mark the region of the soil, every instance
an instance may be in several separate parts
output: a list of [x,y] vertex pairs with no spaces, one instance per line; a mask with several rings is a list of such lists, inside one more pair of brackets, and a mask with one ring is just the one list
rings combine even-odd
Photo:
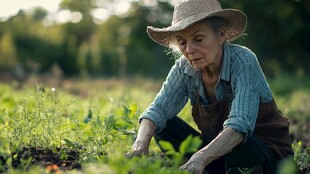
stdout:
[[[62,149],[58,148],[54,150],[47,149],[41,148],[36,148],[32,147],[30,148],[24,148],[16,153],[12,154],[13,159],[12,166],[16,168],[20,167],[21,163],[21,159],[29,159],[31,156],[31,164],[35,164],[40,165],[44,167],[53,166],[58,166],[56,167],[63,171],[75,169],[81,169],[81,165],[79,162],[79,156],[77,152],[73,150],[67,149]],[[65,159],[61,158],[62,154],[66,154],[66,158]]]
[[[11,154],[12,160],[12,166],[16,168],[22,167],[23,165],[21,161],[27,159],[31,158],[31,164],[41,165],[45,168],[56,165],[59,170],[65,171],[75,169],[82,170],[81,165],[79,159],[79,154],[75,151],[71,149],[59,149],[61,148],[50,150],[52,149],[29,147],[27,148],[23,148],[17,152]],[[290,119],[291,123],[290,129],[294,130],[291,135],[292,140],[299,141],[303,142],[303,148],[310,148],[310,120],[308,116],[306,120],[301,121],[294,117]],[[67,90],[71,93],[77,95],[86,96],[90,95],[81,90],[86,88],[84,87],[79,87],[82,85],[74,85],[75,81],[65,80],[62,87]],[[0,82],[8,83],[12,81],[13,77],[7,74],[0,73]],[[34,84],[31,82],[38,81],[34,77],[19,83],[18,83],[20,87],[27,84]],[[9,157],[5,155],[0,153],[0,166],[5,165],[7,160]],[[310,165],[307,163],[305,168],[299,171],[301,174],[305,173],[309,173],[310,169]],[[68,156],[65,159],[61,158],[63,152]],[[51,86],[55,85],[53,81],[46,82]],[[116,82],[111,81],[109,87],[112,87]],[[38,78],[39,79],[50,79],[48,78]],[[101,82],[96,82],[101,86]],[[3,172],[1,168],[0,169],[0,173]]]

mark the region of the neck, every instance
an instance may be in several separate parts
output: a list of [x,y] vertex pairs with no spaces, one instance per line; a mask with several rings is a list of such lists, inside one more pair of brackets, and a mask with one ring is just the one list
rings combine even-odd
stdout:
[[212,79],[213,78],[218,78],[220,73],[221,68],[222,58],[223,53],[222,50],[222,46],[220,50],[219,48],[219,51],[217,55],[215,60],[216,60],[215,62],[207,66],[203,69],[202,68],[202,73]]
[[203,69],[202,70],[202,74],[209,77],[210,79],[218,77],[220,72],[219,69],[219,68],[214,67],[210,65],[211,66],[208,66]]

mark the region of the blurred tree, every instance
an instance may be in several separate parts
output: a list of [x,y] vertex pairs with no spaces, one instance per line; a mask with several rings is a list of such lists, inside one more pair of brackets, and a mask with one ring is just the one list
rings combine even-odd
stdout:
[[[133,1],[115,0],[63,0],[55,20],[44,9],[38,8],[29,13],[21,11],[15,16],[4,22],[0,22],[0,70],[13,68],[15,63],[27,71],[42,72],[48,71],[54,63],[59,64],[65,75],[76,75],[83,74],[94,75],[98,74],[107,76],[114,75],[122,76],[129,75],[142,75],[164,77],[174,62],[171,55],[167,55],[167,49],[153,42],[147,35],[146,26],[150,25],[158,27],[163,27],[169,25],[172,19],[173,5],[178,0],[137,0]],[[308,8],[310,1],[304,0],[255,0],[251,1],[243,0],[238,1],[220,0],[224,8],[235,8],[240,9],[248,15],[248,26],[245,35],[234,42],[247,46],[255,52],[268,76],[280,74],[283,70],[302,76],[310,72],[309,47],[307,43],[310,36],[310,16]],[[95,15],[95,11],[100,13]]]
[[[0,32],[1,33],[0,36],[0,72],[3,71],[9,71],[15,67],[17,63],[16,55],[15,54],[16,52],[12,37],[10,34],[11,33],[4,32]],[[6,27],[3,26],[2,27],[0,22],[0,30]]]
[[47,16],[48,12],[44,9],[40,8],[36,8],[36,11],[35,9],[33,16],[32,14],[33,21],[37,22],[35,21],[41,21]]
[[276,75],[282,72],[282,70],[291,72],[301,76],[309,72],[310,64],[309,58],[310,56],[309,47],[306,40],[310,37],[309,23],[310,15],[308,8],[310,6],[310,2],[306,0],[276,0],[272,1],[266,0],[246,1],[248,0],[236,1],[223,0],[221,1],[223,8],[235,8],[240,9],[245,12],[248,18],[247,34],[243,39],[239,39],[239,43],[243,43],[249,46],[258,56],[262,64],[269,75]]
[[60,60],[59,63],[61,67],[67,75],[72,75],[82,71],[87,73],[89,69],[94,68],[90,65],[87,65],[97,56],[92,56],[90,51],[92,46],[91,38],[94,34],[96,30],[96,25],[93,21],[91,16],[90,11],[94,7],[91,2],[93,1],[85,0],[81,0],[77,1],[71,0],[63,0],[60,6],[60,10],[68,10],[72,13],[73,12],[78,12],[82,15],[82,19],[78,23],[74,23],[70,22],[63,24],[62,28],[63,28],[64,39],[63,46],[64,51],[67,53],[66,57]]
[[9,26],[10,32],[13,38],[13,42],[16,49],[16,55],[18,62],[17,62],[21,67],[27,71],[38,72],[42,70],[47,69],[51,66],[51,64],[55,62],[55,58],[58,57],[58,47],[49,40],[45,40],[43,37],[45,33],[46,29],[42,27],[41,22],[46,14],[42,9],[36,9],[32,15],[27,15],[21,10],[16,16],[12,17],[9,21]]
[[[139,4],[139,2],[132,2],[130,10],[125,17],[112,14],[107,21],[97,27],[95,40],[99,39],[100,48],[95,50],[100,50],[100,62],[101,72],[105,75],[118,75],[122,76],[127,75],[139,75],[161,76],[165,75],[173,63],[165,53],[165,49],[152,41],[147,35],[146,30],[146,26],[151,24],[163,26],[165,24],[170,20],[172,8],[167,2],[160,2],[155,6],[147,6]],[[164,16],[168,15],[169,15],[164,21]]]
[[77,23],[67,22],[69,23],[64,24],[63,29],[64,27],[64,35],[67,37],[75,37],[77,46],[79,46],[84,42],[85,42],[89,41],[91,37],[94,33],[96,28],[96,24],[93,21],[92,14],[91,16],[90,11],[93,7],[94,8],[90,0],[81,0],[77,1],[73,0],[63,0],[61,4],[60,5],[60,9],[63,10],[67,9],[71,12],[80,12],[82,15],[82,19]]
[[[133,3],[132,11],[128,17],[124,20],[121,26],[118,30],[120,42],[120,46],[124,46],[126,50],[125,52],[128,59],[128,71],[136,74],[140,74],[150,76],[161,76],[166,75],[171,66],[174,62],[173,60],[169,60],[170,57],[166,55],[165,48],[155,43],[148,36],[146,32],[146,26],[149,25],[160,26],[164,26],[170,23],[172,7],[166,2],[158,2],[157,6],[144,6]],[[126,36],[129,39],[125,39]]]

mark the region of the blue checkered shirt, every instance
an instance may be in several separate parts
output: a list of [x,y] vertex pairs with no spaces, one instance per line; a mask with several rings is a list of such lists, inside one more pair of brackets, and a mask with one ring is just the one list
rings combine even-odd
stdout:
[[[271,101],[273,98],[272,93],[257,59],[255,54],[247,48],[242,46],[228,43],[224,43],[224,51],[220,76],[219,80],[215,87],[215,93],[217,101],[224,99],[226,90],[224,88],[224,82],[230,81],[233,94],[233,99],[231,104],[231,108],[228,119],[224,122],[223,127],[230,127],[239,132],[245,135],[245,139],[252,134],[254,129],[259,107],[259,103],[265,103]],[[166,126],[166,121],[178,115],[190,98],[191,105],[193,105],[195,100],[195,92],[197,88],[202,99],[203,104],[208,105],[210,103],[206,97],[200,71],[193,68],[188,62],[185,57],[182,56],[176,61],[174,66],[171,69],[161,89],[154,100],[146,110],[142,114],[139,119],[141,122],[141,119],[146,118],[154,122],[156,126],[156,131],[158,132]]]

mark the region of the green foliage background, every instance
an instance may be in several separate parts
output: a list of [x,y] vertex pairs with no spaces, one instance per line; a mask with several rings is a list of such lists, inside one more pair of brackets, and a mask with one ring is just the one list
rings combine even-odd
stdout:
[[[139,158],[125,158],[125,154],[130,151],[138,130],[138,124],[137,119],[153,99],[160,87],[161,82],[147,79],[134,79],[129,83],[124,81],[112,80],[90,80],[66,81],[67,86],[52,87],[46,84],[33,85],[33,83],[27,83],[21,89],[16,83],[0,84],[0,173],[54,173],[46,171],[55,156],[49,156],[50,162],[42,161],[37,165],[24,148],[48,149],[56,153],[61,154],[57,163],[62,173],[107,173],[111,174],[118,173],[186,173],[177,169],[184,162],[183,155],[189,152],[194,152],[201,143],[198,138],[188,137],[177,152],[168,142],[160,142],[166,148],[173,159],[162,156],[159,148],[153,139],[150,145],[150,156]],[[291,123],[290,129],[293,140],[292,146],[295,152],[295,159],[297,163],[298,171],[302,174],[310,171],[309,138],[310,128],[310,118],[309,114],[310,94],[309,89],[300,89],[283,94],[273,87],[278,106]],[[178,115],[194,127],[196,127],[190,115],[191,108],[189,103]],[[81,169],[66,170],[68,169],[60,164],[75,160],[81,165]],[[281,170],[289,174],[293,174],[296,170],[290,161],[285,161]],[[72,151],[79,155],[71,156]],[[275,83],[271,80],[272,88]]]
[[[67,76],[77,75],[108,76],[121,76],[144,75],[150,77],[162,77],[166,75],[173,63],[172,55],[167,55],[167,49],[155,43],[147,36],[146,29],[148,25],[163,27],[170,24],[173,9],[170,0],[154,0],[148,1],[138,0],[132,1],[131,6],[127,13],[122,15],[116,15],[110,7],[116,4],[119,0],[63,0],[60,6],[60,10],[68,10],[82,14],[82,18],[80,22],[54,23],[49,20],[47,11],[39,7],[30,12],[21,11],[15,16],[11,17],[7,20],[0,22],[0,72],[12,73],[18,78],[22,78],[31,73],[47,73],[52,71],[55,66],[60,67],[61,72]],[[255,0],[251,1],[243,0],[236,1],[220,0],[224,8],[235,8],[240,9],[248,15],[248,23],[246,34],[235,42],[247,46],[257,54],[264,70],[268,76],[276,76],[286,72],[301,77],[309,73],[310,65],[308,39],[310,35],[310,26],[309,1],[305,0]],[[98,24],[91,12],[96,8],[110,9],[111,16],[105,21]],[[145,2],[153,2],[148,4]]]

